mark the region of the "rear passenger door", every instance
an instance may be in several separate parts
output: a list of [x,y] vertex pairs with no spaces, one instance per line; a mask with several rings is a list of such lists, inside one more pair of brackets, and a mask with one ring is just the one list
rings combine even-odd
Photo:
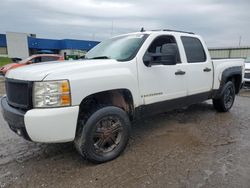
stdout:
[[186,55],[187,67],[187,84],[188,96],[192,95],[197,94],[205,93],[211,91],[213,82],[213,66],[211,60],[206,54],[207,54],[200,39],[195,37],[185,36],[181,36],[181,40],[183,44],[184,50]]

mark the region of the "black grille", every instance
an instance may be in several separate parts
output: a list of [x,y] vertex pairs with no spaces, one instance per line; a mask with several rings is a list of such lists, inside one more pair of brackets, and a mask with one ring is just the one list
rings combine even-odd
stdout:
[[8,101],[9,104],[15,107],[17,107],[25,109],[31,108],[32,100],[31,95],[32,91],[32,87],[31,82],[26,81],[22,81],[11,79],[6,79],[5,83],[6,89],[6,93]]
[[243,77],[248,78],[250,79],[250,73],[245,73],[245,76]]

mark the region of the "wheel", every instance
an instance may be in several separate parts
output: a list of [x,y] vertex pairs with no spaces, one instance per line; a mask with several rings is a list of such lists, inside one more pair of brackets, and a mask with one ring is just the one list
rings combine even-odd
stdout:
[[75,141],[75,145],[79,153],[88,160],[97,163],[101,163],[109,161],[114,159],[120,155],[124,150],[127,144],[129,138],[130,130],[130,121],[126,112],[119,108],[111,106],[107,106],[95,111],[87,120],[84,124],[82,130],[78,134]]
[[230,110],[233,105],[235,98],[235,87],[233,83],[234,82],[228,81],[223,88],[223,92],[221,97],[218,99],[213,99],[213,105],[216,110],[220,112],[226,112]]

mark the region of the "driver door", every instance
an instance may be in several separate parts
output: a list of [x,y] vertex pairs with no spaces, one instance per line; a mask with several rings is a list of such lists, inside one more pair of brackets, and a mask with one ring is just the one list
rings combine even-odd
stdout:
[[153,110],[157,110],[164,107],[168,108],[168,104],[171,105],[169,102],[175,103],[175,99],[178,99],[187,96],[187,73],[186,75],[187,67],[181,61],[178,48],[178,45],[174,36],[162,35],[155,38],[151,43],[148,48],[145,52],[144,57],[149,55],[150,56],[157,56],[156,54],[162,53],[162,47],[167,44],[176,45],[177,49],[176,64],[168,65],[164,65],[160,63],[156,63],[152,62],[148,63],[144,61],[144,58],[139,58],[138,66],[139,66],[138,70],[139,80],[140,93],[143,100],[143,104],[147,106],[153,104],[156,108]]

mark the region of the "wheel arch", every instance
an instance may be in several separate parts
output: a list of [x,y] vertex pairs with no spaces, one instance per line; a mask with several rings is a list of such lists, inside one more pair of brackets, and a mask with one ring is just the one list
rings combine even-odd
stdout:
[[79,106],[79,111],[77,123],[76,134],[76,138],[78,137],[78,133],[82,130],[84,126],[83,126],[89,117],[97,110],[103,107],[104,106],[115,106],[120,108],[126,112],[127,113],[130,120],[133,120],[134,116],[134,99],[132,93],[129,89],[121,88],[119,89],[114,89],[102,91],[88,95],[83,99],[82,100]]
[[130,118],[133,118],[134,110],[134,101],[132,93],[129,89],[123,88],[119,88],[121,89],[114,89],[102,91],[91,94],[87,96],[81,101],[79,111],[79,115],[80,117],[83,112],[87,113],[87,111],[91,113],[94,110],[100,106],[106,106],[110,105],[118,107],[122,109],[126,112],[127,112]]
[[213,98],[218,98],[222,95],[223,89],[225,85],[228,81],[232,81],[235,87],[235,93],[238,94],[241,88],[242,82],[242,67],[240,66],[234,66],[236,67],[231,67],[226,69],[222,72],[220,81],[220,85],[219,89],[214,92],[213,94]]
[[221,85],[225,85],[228,81],[232,81],[234,83],[235,87],[235,93],[238,94],[240,90],[242,81],[242,67],[240,66],[236,66],[238,67],[231,67],[223,71],[222,75],[221,84]]

